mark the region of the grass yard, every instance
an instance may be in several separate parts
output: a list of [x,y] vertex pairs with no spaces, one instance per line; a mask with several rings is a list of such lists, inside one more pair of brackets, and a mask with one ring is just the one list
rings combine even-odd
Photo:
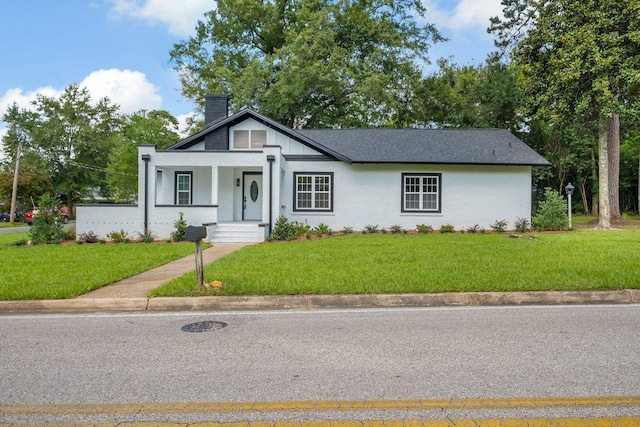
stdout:
[[197,289],[194,273],[183,276],[151,292],[150,296],[231,295],[409,293],[475,291],[594,290],[640,288],[640,228],[629,227],[622,230],[610,231],[580,231],[557,233],[525,234],[532,239],[509,238],[507,234],[454,234],[396,235],[386,234],[364,235],[355,234],[318,240],[270,243],[246,247],[206,267],[205,281],[217,280],[224,283],[223,289],[201,292]]
[[15,242],[22,239],[28,239],[27,233],[0,234],[0,300],[41,299],[57,299],[72,298],[87,292],[193,253],[193,243],[115,244],[89,244],[79,245],[75,244],[28,246],[10,246]]

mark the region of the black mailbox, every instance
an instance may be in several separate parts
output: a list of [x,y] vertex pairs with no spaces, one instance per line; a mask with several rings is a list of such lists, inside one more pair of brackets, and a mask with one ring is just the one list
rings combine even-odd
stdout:
[[185,229],[185,240],[193,242],[196,242],[206,237],[207,235],[207,231],[205,226],[187,226]]

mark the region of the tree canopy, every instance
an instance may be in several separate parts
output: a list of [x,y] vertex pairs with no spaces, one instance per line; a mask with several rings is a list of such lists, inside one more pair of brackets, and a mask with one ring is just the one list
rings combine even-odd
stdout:
[[425,11],[420,2],[413,0],[218,0],[216,9],[206,14],[206,20],[198,22],[196,36],[175,45],[171,52],[171,58],[180,76],[183,95],[201,105],[207,93],[224,93],[230,95],[230,106],[234,109],[250,107],[290,127],[336,127],[383,125],[388,123],[411,95],[414,86],[421,76],[420,66],[424,63],[430,43],[443,39],[433,25],[419,23],[424,20]]
[[499,35],[498,46],[505,47],[513,45],[512,58],[522,72],[521,86],[525,112],[529,117],[547,120],[550,126],[563,127],[597,125],[599,165],[600,226],[607,229],[612,221],[620,217],[618,180],[620,139],[619,114],[637,116],[640,111],[638,93],[640,89],[640,22],[640,0],[504,0],[505,20],[493,19],[491,30]]
[[[119,127],[118,107],[105,98],[93,103],[87,89],[74,84],[67,87],[59,97],[37,96],[32,109],[20,109],[15,104],[9,107],[2,117],[2,121],[8,124],[9,130],[1,142],[12,165],[15,161],[18,143],[22,141],[22,163],[19,178],[19,183],[26,179],[33,184],[22,188],[35,192],[44,191],[50,184],[54,193],[65,197],[67,206],[71,210],[76,199],[80,196],[99,190],[106,190],[105,169],[111,148],[110,137]],[[36,199],[43,193],[27,195]],[[21,192],[20,197],[24,200],[25,194]]]
[[178,127],[178,121],[166,111],[146,111],[142,110],[124,119],[124,124],[122,130],[113,136],[114,140],[114,147],[109,159],[107,170],[107,180],[114,199],[118,202],[130,202],[136,199],[138,187],[138,155],[137,146],[141,144],[152,144],[157,145],[159,149],[163,149],[181,139],[177,133]]

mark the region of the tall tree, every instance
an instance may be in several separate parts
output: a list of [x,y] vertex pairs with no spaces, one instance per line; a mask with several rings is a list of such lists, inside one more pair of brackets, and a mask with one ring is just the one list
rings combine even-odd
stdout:
[[230,95],[231,108],[252,107],[292,128],[379,125],[387,123],[409,95],[420,76],[420,64],[427,59],[426,55],[430,43],[442,39],[433,25],[418,23],[424,18],[425,10],[417,0],[218,0],[216,9],[206,14],[206,19],[198,23],[196,36],[174,46],[170,55],[180,75],[183,95],[201,105],[205,94],[216,92]]
[[121,202],[130,202],[136,199],[138,186],[137,173],[138,162],[137,151],[137,146],[141,144],[156,144],[161,150],[181,139],[177,133],[178,127],[178,120],[166,111],[146,111],[142,110],[126,118],[122,130],[113,136],[114,140],[114,147],[109,157],[109,162],[107,168],[107,180],[111,191],[116,201]]
[[37,119],[36,113],[20,107],[14,102],[3,114],[0,120],[8,124],[8,129],[2,140],[3,151],[7,157],[4,168],[0,174],[0,195],[11,199],[10,211],[11,215],[11,222],[15,221],[14,214],[19,205],[28,205],[27,201],[32,197],[39,198],[49,183],[50,186],[49,176],[39,159],[37,148],[32,139],[32,135]]
[[87,89],[74,84],[67,87],[58,98],[39,95],[34,103],[38,118],[32,132],[32,139],[38,146],[52,174],[55,192],[64,195],[70,214],[77,197],[106,189],[106,169],[108,157],[112,147],[112,135],[119,127],[118,106],[104,97],[94,104]]
[[485,64],[473,66],[459,66],[442,59],[438,61],[439,67],[438,71],[424,78],[416,90],[411,108],[412,112],[408,115],[413,122],[406,124],[425,127],[504,128],[517,132],[522,128],[522,121],[517,111],[519,103],[519,94],[516,84],[517,76],[510,65],[500,62],[493,56]]
[[565,127],[569,123],[597,123],[599,166],[599,228],[608,228],[620,215],[618,179],[619,173],[619,114],[639,115],[640,107],[637,95],[640,88],[640,19],[640,2],[636,0],[503,0],[506,20],[493,19],[491,31],[496,32],[500,38],[497,44],[502,46],[517,45],[512,53],[514,61],[521,67],[524,98],[530,116],[544,117],[553,126]]

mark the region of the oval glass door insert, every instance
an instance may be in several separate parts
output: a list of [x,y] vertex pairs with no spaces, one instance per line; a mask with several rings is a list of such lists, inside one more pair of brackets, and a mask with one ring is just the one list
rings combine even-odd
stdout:
[[256,202],[258,197],[258,185],[256,181],[254,181],[251,183],[250,190],[250,195],[252,202]]

